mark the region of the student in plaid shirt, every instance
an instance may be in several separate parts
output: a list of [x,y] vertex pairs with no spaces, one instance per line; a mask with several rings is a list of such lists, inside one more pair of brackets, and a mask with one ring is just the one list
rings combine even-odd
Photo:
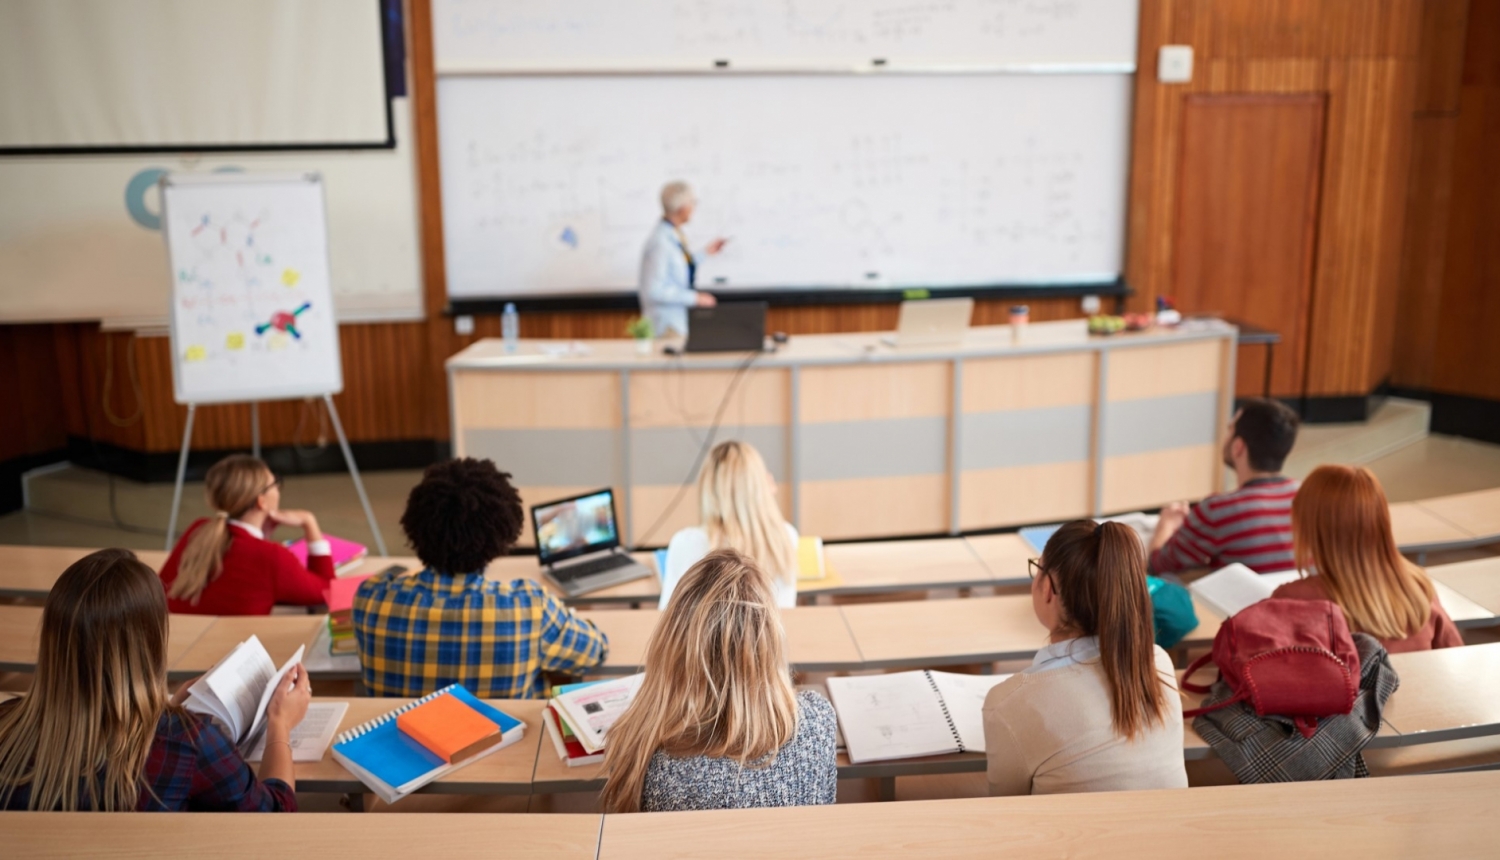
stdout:
[[539,698],[545,694],[543,672],[578,674],[605,661],[607,638],[593,623],[582,619],[532,580],[520,579],[506,583],[485,580],[484,570],[491,561],[507,552],[522,533],[523,511],[519,494],[492,461],[464,458],[430,466],[410,495],[401,523],[424,569],[410,576],[381,573],[361,584],[354,601],[353,616],[365,687],[376,696],[419,697],[456,682],[481,698]]
[[220,730],[206,719],[186,711],[168,695],[166,664],[168,617],[164,588],[153,570],[125,549],[107,549],[90,554],[67,569],[49,594],[43,612],[36,670],[27,695],[0,705],[0,810],[296,811],[290,731],[304,718],[312,692],[301,665],[293,668],[290,683],[274,691],[268,707],[265,750],[259,779]]

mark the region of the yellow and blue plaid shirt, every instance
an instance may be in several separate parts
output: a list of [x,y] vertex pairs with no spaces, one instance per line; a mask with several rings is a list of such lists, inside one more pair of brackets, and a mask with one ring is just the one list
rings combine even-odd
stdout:
[[456,682],[481,698],[541,698],[545,692],[541,672],[578,673],[603,663],[608,650],[607,637],[591,622],[581,618],[533,581],[522,579],[507,583],[486,580],[481,572],[446,576],[428,569],[410,576],[381,572],[360,585],[353,604],[354,628],[359,646],[364,686],[375,696],[420,697]]

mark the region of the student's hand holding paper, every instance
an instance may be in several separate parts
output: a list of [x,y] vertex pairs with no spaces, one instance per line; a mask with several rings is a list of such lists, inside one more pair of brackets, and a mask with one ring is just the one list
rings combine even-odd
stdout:
[[1173,502],[1163,507],[1148,549],[1148,554],[1161,548],[1181,526],[1190,510],[1189,504],[1185,502]]
[[267,727],[273,738],[286,738],[306,715],[311,700],[311,689],[308,673],[300,662],[287,675],[273,693],[267,707]]

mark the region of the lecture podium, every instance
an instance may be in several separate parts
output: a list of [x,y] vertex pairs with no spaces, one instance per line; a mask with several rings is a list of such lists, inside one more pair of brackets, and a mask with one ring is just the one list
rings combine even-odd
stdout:
[[1031,324],[1017,343],[1009,326],[974,327],[952,346],[899,348],[886,345],[880,333],[798,335],[773,352],[640,356],[630,340],[521,341],[513,353],[498,339],[480,340],[446,361],[454,454],[492,459],[513,477],[526,504],[537,504],[608,486],[615,490],[626,545],[663,545],[677,529],[697,522],[696,471],[700,452],[714,440],[739,439],[757,447],[777,480],[783,510],[802,533],[833,540],[952,534],[1151,508],[1224,490],[1220,450],[1233,402],[1235,328],[1219,320],[1194,320],[1179,327],[1090,337],[1082,320]]

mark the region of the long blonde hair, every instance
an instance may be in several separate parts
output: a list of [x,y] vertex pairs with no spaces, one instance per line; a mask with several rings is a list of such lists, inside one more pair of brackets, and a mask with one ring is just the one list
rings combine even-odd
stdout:
[[673,594],[646,647],[644,681],[634,701],[609,730],[606,749],[607,780],[601,799],[607,812],[638,812],[649,763],[657,750],[676,756],[703,756],[734,759],[749,767],[769,765],[770,756],[794,738],[797,724],[796,698],[786,658],[782,623],[768,577],[748,558],[732,550],[715,551],[689,569]]
[[730,439],[714,447],[699,476],[700,518],[712,548],[733,549],[747,556],[774,578],[792,586],[797,579],[796,548],[780,510],[769,472],[761,456],[752,445]]
[[136,809],[143,786],[142,776],[161,715],[170,707],[166,680],[167,606],[157,575],[128,549],[105,549],[91,554],[68,567],[47,597],[43,611],[36,669],[27,695],[0,714],[0,808],[7,806],[14,791],[27,784],[30,788],[29,809],[125,811]]
[[260,495],[267,491],[270,469],[262,460],[248,455],[232,455],[214,463],[205,476],[205,493],[207,501],[216,514],[185,539],[176,576],[167,593],[172,599],[184,599],[196,604],[204,589],[222,573],[223,559],[232,539],[228,526],[228,519],[241,517],[253,507]]
[[1387,640],[1403,639],[1419,631],[1430,620],[1435,589],[1422,569],[1401,556],[1393,536],[1387,499],[1376,477],[1365,467],[1326,465],[1315,469],[1303,482],[1291,505],[1296,567],[1320,578],[1332,601],[1340,606],[1353,629]]

